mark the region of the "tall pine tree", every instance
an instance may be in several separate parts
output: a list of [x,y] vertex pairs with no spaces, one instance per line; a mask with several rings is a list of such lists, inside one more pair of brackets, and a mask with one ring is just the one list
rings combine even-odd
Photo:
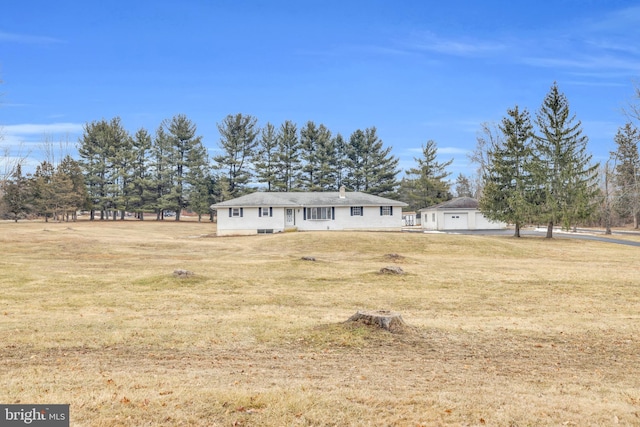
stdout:
[[277,160],[278,165],[275,186],[275,190],[288,192],[301,190],[300,176],[302,164],[300,157],[300,142],[297,127],[292,121],[285,121],[281,126],[277,134],[278,147]]
[[587,151],[588,138],[582,134],[581,122],[575,120],[575,115],[571,114],[566,96],[559,91],[558,86],[554,82],[535,118],[539,133],[534,137],[537,159],[534,166],[536,183],[539,194],[539,201],[537,215],[538,220],[547,224],[547,238],[552,238],[554,225],[561,224],[566,229],[576,225],[577,221],[588,218],[594,211],[597,192],[597,170],[599,166],[591,164],[591,156]]
[[313,121],[309,121],[300,131],[301,149],[301,154],[303,161],[301,179],[302,187],[308,191],[326,191],[337,190],[337,162],[335,146],[331,133],[323,124],[316,126]]
[[257,181],[262,184],[266,184],[266,190],[271,192],[274,188],[275,182],[277,178],[277,164],[278,142],[275,128],[272,123],[268,123],[260,130],[259,148],[256,150],[253,162],[255,169]]
[[345,151],[346,156],[344,160],[345,175],[343,182],[346,187],[353,191],[358,191],[381,196],[388,196],[394,192],[397,186],[396,176],[399,172],[398,167],[399,160],[391,154],[392,147],[384,148],[382,140],[378,138],[376,127],[371,127],[363,131],[359,129],[352,133]]
[[[175,220],[179,222],[182,210],[188,206],[188,194],[192,186],[204,185],[204,182],[198,182],[198,178],[203,181],[206,174],[204,168],[207,162],[206,153],[201,141],[202,137],[196,135],[196,125],[183,114],[175,115],[170,121],[163,122],[171,147],[171,164],[173,181],[171,190],[165,199],[169,206],[175,210]],[[189,174],[190,170],[194,172]]]
[[220,137],[219,145],[223,153],[213,158],[219,170],[224,171],[228,188],[225,193],[232,197],[237,197],[246,193],[248,189],[248,184],[252,176],[252,167],[251,163],[258,145],[257,137],[259,130],[257,126],[257,119],[250,115],[239,114],[233,115],[228,115],[218,126]]
[[404,201],[409,204],[411,209],[417,210],[437,204],[452,198],[450,191],[450,185],[447,179],[451,173],[445,169],[453,163],[452,159],[441,164],[437,159],[437,145],[435,141],[429,140],[426,144],[422,145],[422,157],[413,157],[418,166],[407,170],[407,175],[401,183],[400,193]]
[[485,171],[483,187],[483,194],[480,200],[480,208],[485,216],[490,219],[515,224],[514,237],[520,237],[520,230],[522,225],[533,216],[532,207],[535,203],[534,199],[535,189],[532,172],[533,164],[533,153],[532,149],[533,135],[533,127],[527,110],[520,111],[517,105],[515,108],[507,110],[507,117],[503,118],[502,122],[499,128],[504,138],[495,139],[487,151],[488,164]]

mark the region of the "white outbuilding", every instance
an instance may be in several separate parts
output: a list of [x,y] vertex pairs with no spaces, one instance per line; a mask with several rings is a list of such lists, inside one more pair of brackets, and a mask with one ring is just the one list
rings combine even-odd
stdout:
[[422,228],[426,230],[478,230],[501,229],[506,228],[506,223],[493,221],[486,218],[479,209],[479,205],[478,200],[468,197],[460,197],[436,205],[421,209],[421,218]]
[[217,235],[246,235],[266,233],[274,233],[290,230],[308,231],[337,230],[401,231],[402,227],[402,207],[407,206],[406,203],[360,192],[346,192],[342,187],[339,192],[257,192],[211,205],[211,209],[217,210]]

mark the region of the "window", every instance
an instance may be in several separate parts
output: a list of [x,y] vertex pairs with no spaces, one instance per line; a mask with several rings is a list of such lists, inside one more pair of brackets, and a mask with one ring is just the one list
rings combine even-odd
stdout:
[[229,213],[229,217],[243,217],[243,208],[229,208],[228,215]]
[[305,219],[310,220],[329,220],[333,219],[333,208],[329,207],[315,207],[311,208],[305,208]]
[[363,207],[357,207],[353,206],[355,207],[351,207],[351,216],[363,216]]
[[393,210],[392,206],[381,206],[380,209],[380,215],[383,216],[392,216],[393,214]]
[[272,208],[268,207],[259,207],[258,210],[258,215],[259,217],[268,216],[272,216]]

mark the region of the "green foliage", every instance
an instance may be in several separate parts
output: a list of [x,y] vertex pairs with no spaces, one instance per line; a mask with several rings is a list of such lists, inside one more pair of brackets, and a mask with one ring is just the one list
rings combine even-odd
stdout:
[[503,118],[500,128],[503,138],[495,139],[487,151],[487,162],[483,185],[483,194],[480,200],[480,209],[487,218],[494,220],[515,224],[515,236],[520,237],[520,227],[534,216],[532,210],[535,203],[536,185],[533,174],[534,166],[534,157],[532,147],[533,129],[527,109],[521,111],[517,107],[507,110],[507,117]]
[[131,170],[134,153],[132,139],[122,125],[117,116],[109,122],[103,120],[86,124],[84,128],[84,132],[79,142],[80,165],[84,173],[89,196],[89,207],[93,213],[96,208],[101,211],[101,219],[110,210],[124,209],[128,207],[132,181]]
[[205,180],[207,176],[206,166],[208,162],[206,152],[201,142],[202,136],[196,136],[196,125],[184,115],[180,114],[175,116],[169,121],[163,121],[170,148],[171,160],[170,167],[173,171],[172,176],[171,190],[165,197],[165,204],[176,212],[175,219],[179,222],[181,211],[189,206],[189,192],[193,189],[193,194],[198,210],[202,210],[202,203],[201,198],[206,192],[205,188],[206,184]]
[[261,130],[260,134],[259,147],[256,151],[253,162],[256,172],[256,177],[258,182],[266,185],[267,191],[272,191],[275,187],[275,182],[277,178],[277,169],[278,165],[277,161],[278,145],[275,128],[272,123],[267,123]]
[[416,211],[451,199],[450,186],[446,179],[451,174],[445,169],[453,163],[453,159],[443,163],[437,162],[437,145],[435,141],[429,140],[426,144],[422,145],[422,157],[413,157],[418,166],[407,170],[405,178],[401,181],[400,190],[400,194],[401,200],[409,204],[411,209]]
[[575,122],[575,116],[570,114],[568,99],[560,91],[555,83],[545,98],[536,118],[539,134],[535,136],[536,161],[534,165],[534,172],[539,196],[536,215],[537,219],[548,224],[547,237],[552,237],[553,224],[561,224],[566,229],[576,225],[578,221],[589,218],[595,212],[598,191],[596,182],[598,165],[591,164],[591,155],[586,152],[588,139],[582,132],[580,121]]
[[303,163],[301,180],[302,188],[308,191],[333,191],[337,190],[338,174],[337,170],[339,163],[337,156],[336,148],[330,131],[322,123],[318,128],[313,121],[309,121],[301,130],[301,148]]
[[278,146],[278,151],[276,155],[277,163],[276,181],[274,187],[275,191],[295,191],[301,188],[300,176],[302,167],[302,163],[300,158],[301,148],[297,127],[292,121],[285,121],[281,126],[277,134],[276,138]]
[[234,115],[228,115],[218,126],[220,137],[219,145],[223,154],[214,157],[218,170],[225,171],[228,187],[227,191],[230,197],[238,197],[248,191],[248,184],[252,176],[251,161],[258,146],[258,142],[256,138],[258,133],[257,120],[254,116],[239,114]]
[[14,171],[8,180],[6,180],[0,188],[0,193],[2,193],[2,200],[3,210],[9,214],[10,218],[17,222],[20,218],[25,218],[31,209],[29,194],[28,182],[22,174],[21,164],[17,164]]
[[134,154],[132,165],[132,177],[129,208],[133,212],[135,212],[140,219],[144,219],[143,212],[153,209],[154,195],[154,186],[152,168],[152,138],[146,129],[142,128],[135,133],[132,146]]
[[392,147],[383,148],[383,142],[378,138],[376,127],[371,127],[363,131],[359,129],[353,132],[345,149],[344,168],[345,173],[343,183],[348,189],[381,196],[387,196],[393,193],[397,186],[396,176],[399,172],[398,167],[399,160],[391,154]]

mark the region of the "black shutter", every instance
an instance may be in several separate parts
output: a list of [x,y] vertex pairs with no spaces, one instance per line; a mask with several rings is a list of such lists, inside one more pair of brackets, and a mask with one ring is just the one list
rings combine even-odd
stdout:
[[259,217],[262,217],[262,208],[260,207],[259,206],[258,211]]
[[360,208],[360,216],[363,216],[364,212],[364,208],[362,205]]
[[229,208],[229,217],[232,217],[232,208]]
[[269,216],[272,217],[273,215],[273,208],[271,207],[269,207]]
[[331,208],[332,214],[332,220],[335,220],[335,207],[333,207]]
[[380,210],[380,216],[384,215],[383,214],[383,208],[381,205]]
[[393,216],[393,206],[390,206],[390,215]]
[[307,218],[307,208],[303,208],[303,220],[306,220]]
[[243,217],[243,208],[240,208],[240,217]]

